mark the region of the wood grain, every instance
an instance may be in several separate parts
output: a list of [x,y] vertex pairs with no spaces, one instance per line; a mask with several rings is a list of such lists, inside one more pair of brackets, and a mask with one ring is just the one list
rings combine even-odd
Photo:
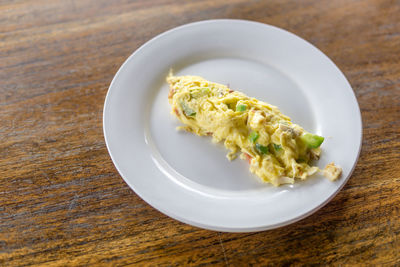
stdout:
[[[17,1],[0,1],[0,265],[18,266],[33,265],[54,266],[109,265],[118,266],[131,264],[168,266],[197,265],[243,266],[248,265],[377,265],[394,266],[400,263],[400,1],[369,0],[365,1],[287,1],[208,0],[194,1],[155,0],[151,1],[59,0]],[[360,159],[352,177],[344,188],[329,204],[313,215],[295,224],[274,230],[257,233],[238,234],[207,231],[180,223],[158,212],[141,200],[123,181],[112,164],[105,146],[102,130],[102,107],[110,81],[121,64],[132,52],[149,39],[166,30],[189,22],[216,18],[233,18],[254,20],[284,28],[310,41],[330,57],[345,74],[352,85],[360,105],[363,119],[363,146]]]

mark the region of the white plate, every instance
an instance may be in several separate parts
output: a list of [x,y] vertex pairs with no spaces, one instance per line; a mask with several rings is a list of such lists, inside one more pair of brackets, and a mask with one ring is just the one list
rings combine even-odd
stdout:
[[[345,77],[329,58],[311,44],[291,33],[275,27],[259,23],[240,20],[209,20],[185,25],[166,32],[149,41],[129,57],[116,74],[110,86],[105,102],[103,118],[105,140],[113,162],[126,183],[143,199],[158,210],[180,221],[203,228],[222,231],[237,232],[259,231],[279,227],[299,220],[313,213],[327,203],[344,185],[353,171],[361,148],[362,126],[359,107],[351,87]],[[212,144],[210,139],[174,130],[179,124],[171,113],[167,98],[168,88],[164,79],[171,67],[178,74],[200,75],[209,80],[224,84],[277,106],[296,123],[302,125],[306,130],[326,137],[322,147],[322,156],[318,163],[320,168],[333,161],[343,168],[343,175],[337,182],[331,182],[319,174],[303,182],[277,187],[262,182],[248,171],[247,162],[238,159],[230,163],[225,156],[227,152],[222,146]]]

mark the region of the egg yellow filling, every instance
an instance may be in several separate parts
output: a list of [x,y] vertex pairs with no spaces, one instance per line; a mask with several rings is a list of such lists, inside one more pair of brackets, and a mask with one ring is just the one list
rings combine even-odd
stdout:
[[277,107],[247,96],[241,92],[235,91],[224,85],[208,81],[198,76],[176,76],[168,75],[167,80],[170,86],[169,101],[172,107],[172,113],[186,126],[178,127],[201,136],[212,136],[213,143],[223,141],[226,148],[230,150],[227,156],[229,160],[234,159],[239,152],[242,159],[248,160],[250,167],[250,171],[265,181],[271,183],[276,186],[287,183],[294,183],[295,178],[304,179],[318,171],[318,167],[310,165],[311,161],[320,157],[320,146],[324,139],[323,137],[309,133],[300,126],[291,122],[291,119],[280,112]]

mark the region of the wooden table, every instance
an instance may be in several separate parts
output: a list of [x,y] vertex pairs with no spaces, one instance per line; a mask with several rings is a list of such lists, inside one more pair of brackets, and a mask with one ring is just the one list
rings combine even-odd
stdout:
[[[291,265],[314,264],[351,265],[355,264],[400,265],[400,1],[365,1],[277,1],[219,0],[189,1],[157,0],[151,1],[62,0],[15,1],[0,1],[0,265],[19,266],[33,264],[54,266],[143,264],[173,266],[178,265]],[[255,20],[284,28],[310,41],[330,57],[344,73],[352,85],[360,105],[363,119],[363,145],[358,165],[344,189],[324,208],[300,222],[279,229],[256,233],[222,233],[200,229],[176,221],[162,214],[141,200],[124,182],[113,165],[107,152],[102,131],[102,108],[107,89],[118,68],[133,51],[152,37],[170,28],[190,22],[217,18],[231,18]]]

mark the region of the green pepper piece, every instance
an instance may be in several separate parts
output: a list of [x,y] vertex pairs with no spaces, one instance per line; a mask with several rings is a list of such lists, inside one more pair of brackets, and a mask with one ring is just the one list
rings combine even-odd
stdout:
[[268,154],[269,152],[269,148],[266,146],[264,146],[258,143],[256,143],[255,148],[256,146],[256,150],[260,153],[264,155],[264,154]]
[[210,88],[207,87],[203,87],[199,89],[199,88],[190,89],[190,93],[191,97],[196,98],[203,97],[201,96],[208,95],[211,91],[210,92]]
[[196,112],[185,104],[185,102],[181,101],[180,103],[185,115],[188,116],[195,116],[196,114]]
[[249,140],[253,143],[255,143],[258,138],[259,138],[259,134],[257,132],[253,131],[254,132],[251,132],[249,136]]
[[247,107],[247,106],[243,104],[239,104],[237,105],[236,106],[236,111],[238,112],[242,112],[246,111]]
[[295,161],[298,163],[307,163],[307,160],[303,158],[299,158]]
[[201,87],[201,92],[205,94],[207,94],[211,92],[210,90],[211,89],[207,87],[203,87],[202,89]]
[[323,143],[324,139],[324,137],[309,133],[306,133],[299,137],[309,148],[317,148]]
[[282,150],[282,146],[278,144],[275,144],[274,142],[273,146],[275,150],[275,151],[279,151]]

